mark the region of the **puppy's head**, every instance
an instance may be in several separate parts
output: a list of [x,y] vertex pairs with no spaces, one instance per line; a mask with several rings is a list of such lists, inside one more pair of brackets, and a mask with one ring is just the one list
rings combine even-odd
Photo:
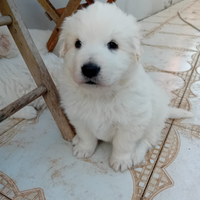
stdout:
[[61,46],[60,55],[65,58],[65,65],[73,79],[78,84],[102,86],[108,87],[117,84],[126,79],[136,66],[137,59],[140,54],[140,42],[138,26],[136,22],[135,18],[122,12],[115,4],[105,4],[97,2],[85,9],[79,11],[75,14],[65,19],[59,41]]

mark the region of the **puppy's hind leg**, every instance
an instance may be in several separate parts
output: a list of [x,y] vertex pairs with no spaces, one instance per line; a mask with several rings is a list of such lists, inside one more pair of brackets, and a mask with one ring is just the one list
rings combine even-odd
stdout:
[[37,114],[37,112],[34,107],[30,106],[27,106],[23,108],[11,116],[11,118],[18,118],[27,119],[31,119],[36,118]]
[[164,126],[164,123],[160,123],[157,127],[149,129],[146,129],[149,131],[147,131],[145,136],[140,142],[133,153],[132,157],[133,165],[135,166],[140,164],[145,161],[145,158],[146,154],[150,148],[151,149],[154,145],[155,147],[161,140],[161,133]]
[[82,126],[81,127],[79,123],[78,127],[77,125],[75,126],[77,135],[73,138],[72,142],[73,146],[73,155],[77,157],[78,158],[86,158],[91,157],[95,150],[97,145],[98,140],[97,139],[86,127]]
[[145,161],[145,157],[147,152],[152,146],[149,142],[149,141],[145,139],[141,141],[140,142],[136,148],[132,155],[132,161],[134,166],[136,166],[140,164]]

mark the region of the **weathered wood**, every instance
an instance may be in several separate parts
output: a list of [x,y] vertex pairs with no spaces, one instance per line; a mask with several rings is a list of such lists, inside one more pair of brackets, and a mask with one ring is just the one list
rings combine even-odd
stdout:
[[41,57],[22,19],[15,5],[13,0],[1,0],[0,9],[2,16],[9,15],[13,18],[13,23],[10,25],[8,27],[18,47],[18,48],[22,55],[37,85],[38,86],[43,85],[47,88],[47,92],[43,96],[44,99],[51,113],[61,132],[64,139],[69,140],[73,139],[74,133],[70,126],[67,118],[60,106],[59,101],[59,95],[54,83],[53,82],[49,73],[45,66]]
[[108,0],[107,3],[112,3],[116,2],[116,0]]
[[9,16],[1,16],[0,19],[0,26],[9,25],[12,23],[12,18]]
[[46,12],[55,23],[57,23],[59,19],[61,16],[59,13],[51,3],[49,0],[38,0],[38,1],[42,6]]
[[28,93],[22,97],[10,104],[1,110],[0,111],[0,122],[1,122],[9,117],[27,105],[42,95],[46,93],[46,87],[44,85],[40,85],[42,86],[38,87],[32,91]]
[[[90,4],[87,3],[83,3],[85,4],[80,4],[77,9],[77,11],[82,9],[83,8],[89,7],[87,6]],[[65,7],[63,8],[57,9],[57,11],[58,11],[60,15],[62,15],[65,9]]]
[[[81,8],[85,8],[90,4],[85,3],[84,4],[80,4],[77,9],[77,11],[83,9]],[[57,20],[52,19],[50,15],[49,16],[48,12],[45,12],[45,14],[51,22],[53,20],[56,24],[57,22]],[[60,15],[60,17],[63,13],[65,9],[65,8],[66,7],[57,9],[57,11]]]
[[86,1],[89,5],[94,3],[94,0],[86,0]]
[[77,9],[80,4],[81,0],[69,0],[69,1],[63,13],[59,19],[55,28],[52,34],[47,43],[47,47],[50,52],[52,52],[56,45],[58,41],[59,36],[61,29],[62,28],[60,28],[63,21],[65,17],[71,16]]

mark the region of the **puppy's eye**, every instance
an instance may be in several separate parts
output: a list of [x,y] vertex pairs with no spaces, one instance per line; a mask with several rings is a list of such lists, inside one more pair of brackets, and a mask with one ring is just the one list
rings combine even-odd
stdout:
[[77,40],[75,43],[75,47],[78,49],[80,49],[82,44],[80,40]]
[[118,45],[114,42],[112,41],[108,43],[107,46],[109,50],[114,50],[118,49]]

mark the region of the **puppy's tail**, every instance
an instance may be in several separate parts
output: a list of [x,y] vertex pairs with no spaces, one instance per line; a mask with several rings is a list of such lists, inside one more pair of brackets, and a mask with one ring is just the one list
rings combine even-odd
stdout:
[[169,107],[169,111],[168,118],[174,119],[185,118],[192,118],[193,116],[194,115],[190,112],[179,108],[175,108]]

